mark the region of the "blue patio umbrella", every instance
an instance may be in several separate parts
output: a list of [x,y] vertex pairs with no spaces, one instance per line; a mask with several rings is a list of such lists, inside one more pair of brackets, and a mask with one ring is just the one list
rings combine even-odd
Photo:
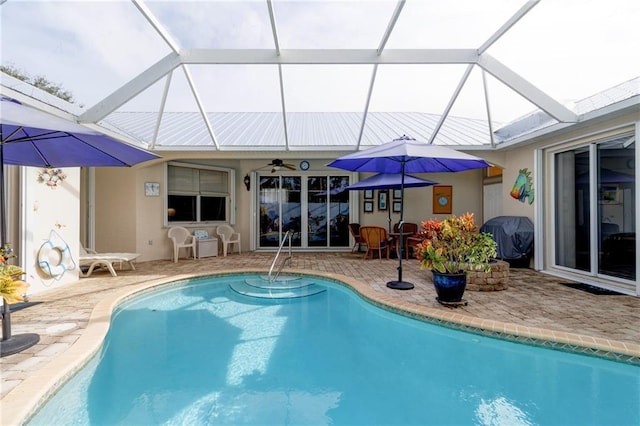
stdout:
[[[404,197],[404,183],[407,173],[427,173],[456,172],[474,169],[490,167],[492,165],[481,158],[446,147],[424,143],[404,135],[399,138],[387,143],[340,157],[327,165],[329,166],[351,171],[400,174],[401,178],[401,205],[399,222],[403,223]],[[399,255],[398,280],[388,282],[387,286],[394,289],[406,290],[415,287],[411,282],[402,281],[402,256]],[[402,232],[400,238],[400,246],[403,247]]]
[[[4,170],[5,165],[45,167],[125,167],[161,157],[150,152],[119,141],[96,131],[25,105],[14,99],[3,97],[0,100],[0,205],[2,209],[0,221],[0,242],[3,246],[6,242],[6,210]],[[10,310],[8,304],[4,301],[2,326],[3,336],[0,345],[1,356],[19,352],[35,344],[39,339],[38,334],[27,334],[11,336]]]
[[[364,179],[347,187],[348,190],[385,189],[401,189],[403,184],[401,175],[397,174],[380,173]],[[410,175],[404,175],[404,188],[421,187],[436,185],[438,182],[420,178]],[[388,220],[389,232],[391,232],[391,209],[388,209]]]

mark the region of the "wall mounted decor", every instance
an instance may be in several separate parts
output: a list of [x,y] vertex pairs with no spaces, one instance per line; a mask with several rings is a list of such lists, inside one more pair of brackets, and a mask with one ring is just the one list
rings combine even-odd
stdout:
[[385,211],[388,209],[388,192],[385,190],[379,190],[378,193],[378,210]]
[[433,205],[432,209],[434,214],[452,214],[452,186],[448,185],[437,185],[433,187]]
[[156,182],[146,182],[145,185],[145,196],[160,196],[160,184]]
[[44,183],[54,189],[59,185],[66,179],[67,175],[60,168],[56,169],[52,168],[46,168],[39,172],[38,182]]
[[519,173],[514,183],[514,185],[510,193],[511,197],[523,203],[528,199],[528,203],[532,204],[534,200],[534,196],[533,183],[530,170],[529,172],[527,168],[519,169]]

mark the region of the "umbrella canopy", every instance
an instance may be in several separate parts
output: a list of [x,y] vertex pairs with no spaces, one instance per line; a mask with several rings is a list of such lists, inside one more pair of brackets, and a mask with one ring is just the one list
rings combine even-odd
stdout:
[[[425,173],[456,172],[480,168],[490,167],[491,165],[481,158],[454,150],[450,148],[417,141],[410,137],[403,135],[402,137],[381,145],[346,155],[331,162],[328,166],[351,171],[399,174],[401,178],[400,188],[402,192],[400,215],[399,223],[403,223],[404,195],[404,183],[407,173]],[[398,280],[388,282],[387,286],[391,288],[406,290],[414,287],[412,283],[402,281],[402,256],[399,256]],[[400,246],[402,246],[402,233],[400,233]]]
[[[399,174],[379,173],[358,182],[347,187],[348,190],[382,189],[401,189],[402,183],[402,176]],[[438,182],[430,181],[432,180],[423,179],[410,175],[405,175],[404,184],[404,188],[413,187],[424,187],[438,184]]]
[[443,146],[432,145],[404,136],[390,142],[371,148],[346,155],[331,162],[328,166],[350,171],[386,173],[390,174],[456,172],[479,168],[491,167],[484,159]]
[[150,152],[121,142],[88,128],[24,105],[10,98],[0,98],[0,133],[2,164],[42,167],[55,167],[130,166],[160,157]]
[[[367,178],[347,187],[346,189],[351,190],[382,189],[402,189],[402,176],[399,174],[394,174],[380,173]],[[422,187],[436,185],[437,182],[419,178],[411,175],[404,175],[404,188],[411,187]],[[390,233],[391,231],[391,208],[388,209],[388,227]]]
[[[2,97],[0,101],[0,206],[2,213],[0,220],[0,243],[4,244],[6,237],[6,211],[4,165],[15,165],[41,167],[65,167],[130,166],[160,157],[154,154],[139,148],[123,143],[93,130],[24,105],[13,99]],[[15,336],[11,336],[10,309],[5,299],[2,320],[3,338],[0,352],[1,356],[17,353],[37,343],[39,335],[30,333]]]

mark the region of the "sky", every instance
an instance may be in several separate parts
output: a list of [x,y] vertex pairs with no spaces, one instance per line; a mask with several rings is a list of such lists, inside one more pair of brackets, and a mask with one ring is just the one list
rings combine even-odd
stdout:
[[[169,53],[170,49],[130,1],[28,1],[8,0],[0,5],[0,62],[34,75],[42,75],[73,93],[78,105],[90,108]],[[640,2],[633,0],[542,0],[486,52],[560,102],[568,104],[640,75]],[[393,1],[273,1],[280,49],[377,49],[397,2]],[[423,48],[477,48],[523,5],[525,0],[408,0],[385,48],[390,49]],[[233,48],[274,49],[266,1],[155,1],[144,3],[181,48]],[[367,65],[282,66],[286,111],[363,111],[374,66]],[[263,65],[189,65],[189,72],[206,111],[279,111],[281,107],[278,67]],[[409,111],[442,113],[465,69],[466,65],[379,65],[369,111]],[[505,123],[536,108],[489,75],[488,82],[492,120]],[[482,88],[482,72],[476,66],[450,114],[483,119],[487,113]],[[179,69],[173,73],[166,111],[197,111],[197,106],[184,72]],[[121,110],[152,111],[158,108],[165,82],[163,78],[124,106]]]

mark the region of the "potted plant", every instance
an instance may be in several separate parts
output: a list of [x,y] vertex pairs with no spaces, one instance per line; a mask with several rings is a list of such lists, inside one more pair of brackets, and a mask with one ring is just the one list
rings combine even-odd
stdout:
[[432,271],[434,284],[438,297],[438,301],[442,303],[453,303],[460,302],[466,286],[466,274],[468,270],[479,270],[490,271],[490,261],[497,255],[497,245],[490,233],[480,233],[474,222],[474,216],[471,212],[458,216],[452,215],[442,220],[435,220],[423,221],[421,225],[421,233],[424,239],[417,247],[416,256],[421,263],[421,269],[428,269]]
[[0,248],[0,295],[6,303],[15,303],[23,300],[23,295],[26,291],[28,287],[28,284],[19,278],[25,273],[19,266],[7,264],[8,259],[14,257],[13,252],[10,245],[6,244]]

